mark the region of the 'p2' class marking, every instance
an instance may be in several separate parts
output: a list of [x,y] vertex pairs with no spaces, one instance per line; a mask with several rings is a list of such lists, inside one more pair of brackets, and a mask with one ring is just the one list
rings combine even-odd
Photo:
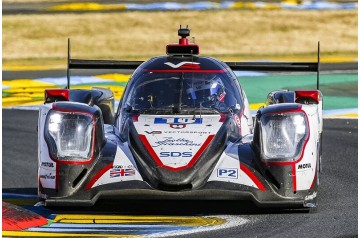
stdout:
[[218,169],[217,170],[217,177],[222,178],[226,178],[237,179],[238,177],[238,169],[234,168],[220,168]]
[[196,119],[188,118],[155,118],[154,120],[154,124],[202,124],[202,118],[194,118]]
[[160,157],[192,157],[192,152],[160,152]]

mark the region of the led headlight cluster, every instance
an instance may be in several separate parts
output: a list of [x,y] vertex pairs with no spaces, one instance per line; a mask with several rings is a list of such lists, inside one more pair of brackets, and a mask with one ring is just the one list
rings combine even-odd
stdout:
[[305,142],[308,137],[308,126],[307,121],[305,115],[301,112],[293,113],[270,114],[266,114],[261,117],[261,129],[262,151],[265,156],[264,160],[265,159],[296,160],[301,152]]
[[46,127],[47,139],[52,145],[50,149],[52,153],[58,160],[73,161],[85,161],[90,159],[92,155],[94,143],[94,127],[95,123],[91,115],[82,113],[72,113],[55,111],[51,111],[48,116]]

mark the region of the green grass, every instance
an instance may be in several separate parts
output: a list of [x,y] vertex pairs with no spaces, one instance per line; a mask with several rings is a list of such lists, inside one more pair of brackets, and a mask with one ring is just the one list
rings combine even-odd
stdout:
[[[311,74],[307,75],[270,75],[255,77],[240,77],[240,82],[246,93],[250,103],[258,103],[265,102],[268,93],[274,90],[285,89],[293,90],[295,89],[299,90],[304,89],[316,89],[316,74]],[[325,110],[345,108],[358,108],[358,78],[356,74],[326,74],[324,75],[320,75],[320,89],[324,95],[323,104]]]

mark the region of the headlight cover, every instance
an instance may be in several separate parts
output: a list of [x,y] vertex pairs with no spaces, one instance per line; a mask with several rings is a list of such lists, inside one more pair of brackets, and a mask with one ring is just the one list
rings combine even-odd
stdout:
[[71,161],[85,161],[90,159],[93,153],[94,141],[94,127],[95,123],[91,114],[51,111],[48,116],[46,126],[48,137],[54,146],[50,146],[52,153],[58,160]]
[[261,128],[262,152],[266,160],[295,161],[301,153],[304,144],[308,137],[308,125],[307,120],[303,112],[288,112],[290,113],[272,114],[264,114],[261,118]]

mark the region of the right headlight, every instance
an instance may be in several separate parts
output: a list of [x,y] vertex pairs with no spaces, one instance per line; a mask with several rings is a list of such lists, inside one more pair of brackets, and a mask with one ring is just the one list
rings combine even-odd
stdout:
[[261,138],[262,152],[266,160],[295,161],[299,157],[302,151],[304,144],[308,137],[308,125],[306,117],[303,112],[289,112],[287,113],[282,113],[278,114],[274,113],[264,114],[261,118]]

